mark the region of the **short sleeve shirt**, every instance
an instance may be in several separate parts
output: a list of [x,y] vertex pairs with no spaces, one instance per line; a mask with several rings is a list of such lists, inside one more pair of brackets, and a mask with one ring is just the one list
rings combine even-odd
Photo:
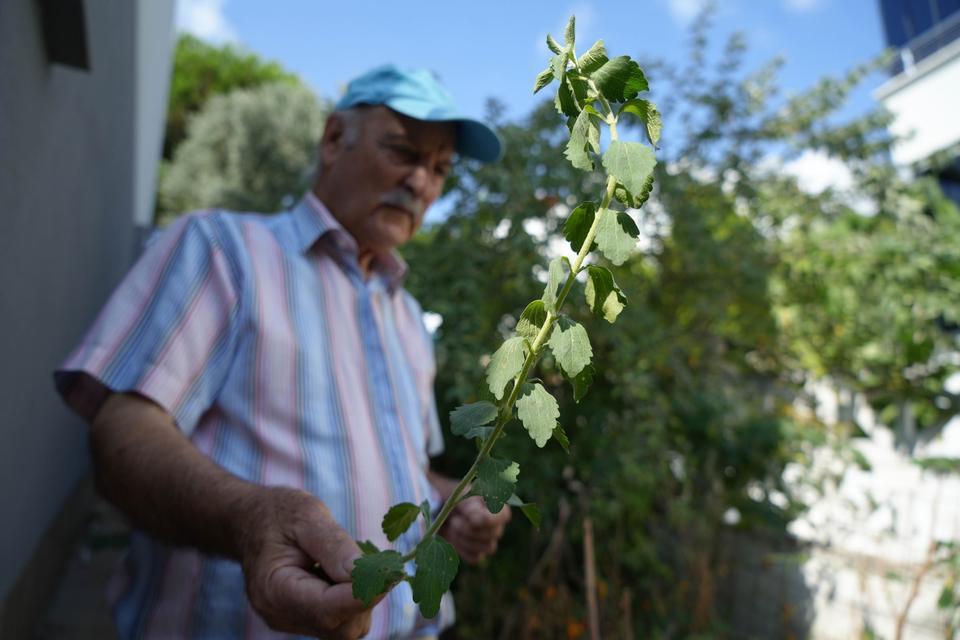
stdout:
[[[195,446],[223,468],[252,483],[300,488],[318,496],[352,537],[405,553],[414,547],[423,533],[422,522],[390,544],[379,527],[384,513],[396,502],[439,502],[427,478],[428,456],[438,454],[443,446],[433,395],[434,362],[431,337],[425,329],[419,304],[400,286],[407,267],[395,253],[377,259],[372,275],[365,279],[358,266],[356,242],[311,193],[291,210],[271,216],[211,211],[182,217],[152,243],[112,296],[87,335],[55,374],[58,390],[75,410],[90,419],[108,391],[137,391],[166,409]],[[167,546],[135,531],[129,557],[111,589],[118,632],[124,638],[285,638],[269,629],[247,602],[239,563]],[[453,620],[449,593],[437,619],[421,619],[405,581],[375,608],[370,638],[402,638],[433,634]]]

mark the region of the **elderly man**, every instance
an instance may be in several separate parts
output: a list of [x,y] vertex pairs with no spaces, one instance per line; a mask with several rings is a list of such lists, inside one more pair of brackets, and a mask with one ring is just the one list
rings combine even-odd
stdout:
[[[441,192],[455,152],[484,161],[497,159],[501,143],[485,125],[461,116],[430,73],[385,66],[354,80],[328,120],[319,148],[319,172],[312,190],[293,210],[272,216],[211,211],[182,217],[151,246],[115,292],[91,330],[55,376],[59,392],[88,421],[98,487],[136,524],[129,558],[110,590],[118,629],[124,638],[273,638],[288,633],[329,638],[430,638],[452,621],[449,597],[436,620],[421,619],[407,583],[401,583],[369,611],[351,595],[350,571],[359,552],[355,539],[390,547],[379,527],[383,515],[392,503],[429,501],[437,509],[455,483],[430,471],[428,456],[441,452],[442,440],[432,393],[435,360],[417,302],[401,287],[406,267],[394,249],[410,239]],[[493,552],[510,512],[491,515],[475,497],[460,505],[442,532],[466,561],[474,562]],[[413,548],[424,530],[414,527],[392,545],[403,553]]]

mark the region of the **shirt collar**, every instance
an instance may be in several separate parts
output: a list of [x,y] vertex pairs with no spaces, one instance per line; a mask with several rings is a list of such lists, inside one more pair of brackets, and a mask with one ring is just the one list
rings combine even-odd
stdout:
[[[327,244],[342,257],[348,257],[356,263],[358,251],[357,243],[351,234],[346,230],[312,191],[308,191],[292,212],[298,240],[298,249],[302,252],[306,252],[316,245],[322,238],[329,238]],[[397,288],[404,280],[408,270],[408,266],[397,251],[392,250],[387,253],[377,255],[373,261],[373,270],[386,280],[391,290]]]

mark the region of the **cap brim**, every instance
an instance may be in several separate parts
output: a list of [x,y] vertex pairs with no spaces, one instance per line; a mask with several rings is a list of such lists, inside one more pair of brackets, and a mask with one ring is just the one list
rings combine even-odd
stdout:
[[437,110],[425,113],[427,106],[420,101],[402,98],[396,98],[385,101],[386,106],[404,115],[418,120],[436,122],[451,122],[458,125],[456,151],[462,155],[484,162],[493,162],[501,158],[503,147],[501,140],[491,128],[479,121],[442,111]]

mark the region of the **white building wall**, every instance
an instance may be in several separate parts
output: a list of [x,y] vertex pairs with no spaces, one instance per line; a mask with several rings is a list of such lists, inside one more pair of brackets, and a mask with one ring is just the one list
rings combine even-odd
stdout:
[[956,41],[890,80],[876,90],[874,96],[897,117],[890,132],[906,138],[893,149],[894,162],[901,165],[909,165],[926,158],[932,154],[960,142],[960,39]]
[[108,0],[84,1],[90,71],[46,63],[38,3],[34,0],[1,0],[0,5],[0,265],[0,455],[0,502],[4,508],[0,530],[0,636],[8,637],[10,620],[23,616],[43,590],[42,580],[27,569],[51,555],[37,552],[87,467],[86,427],[68,412],[54,391],[51,373],[79,338],[131,262],[136,243],[133,215],[152,209],[153,182],[156,171],[170,69],[173,0]]

